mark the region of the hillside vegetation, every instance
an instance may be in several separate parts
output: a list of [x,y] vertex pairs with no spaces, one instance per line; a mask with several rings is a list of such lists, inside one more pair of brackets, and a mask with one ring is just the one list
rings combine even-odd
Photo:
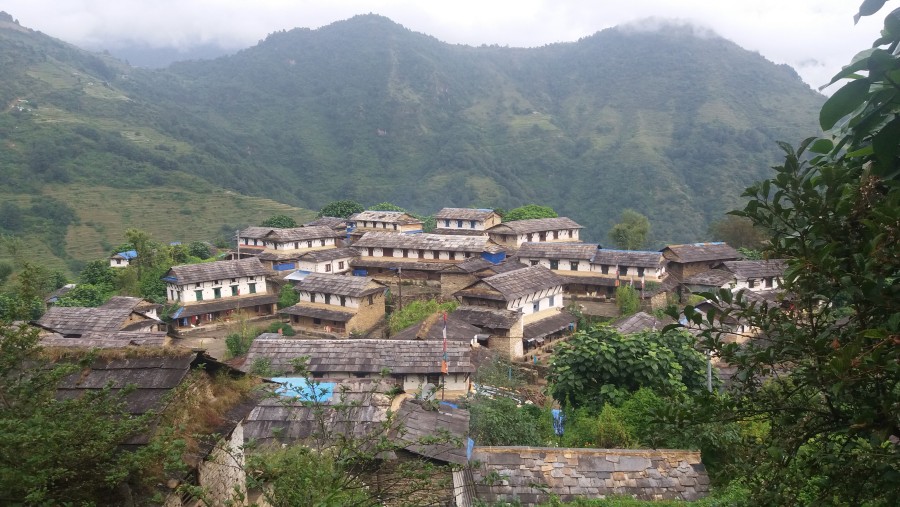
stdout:
[[[514,207],[530,203],[545,204],[585,225],[584,239],[601,241],[625,207],[650,217],[653,244],[704,239],[708,223],[739,204],[739,191],[762,176],[777,157],[774,140],[793,139],[816,128],[816,114],[823,98],[809,89],[790,67],[776,65],[723,39],[697,35],[688,27],[669,26],[655,32],[609,29],[575,42],[528,49],[450,45],[408,30],[382,17],[366,14],[316,30],[300,29],[274,33],[253,47],[217,60],[184,62],[156,71],[134,69],[108,56],[88,53],[7,20],[0,20],[0,104],[0,165],[4,174],[0,195],[6,203],[51,197],[70,207],[78,219],[65,227],[86,231],[97,200],[72,198],[82,189],[103,186],[103,202],[116,202],[120,213],[131,212],[134,226],[171,231],[174,224],[196,220],[205,225],[190,230],[217,232],[192,202],[225,191],[266,198],[300,208],[317,209],[329,201],[345,198],[367,203],[387,201],[427,215],[444,206]],[[111,220],[106,230],[54,254],[84,259],[72,246],[95,252],[122,233]],[[0,232],[22,234],[44,241],[32,222],[17,232],[0,221]],[[236,208],[207,215],[225,224],[242,211]]]

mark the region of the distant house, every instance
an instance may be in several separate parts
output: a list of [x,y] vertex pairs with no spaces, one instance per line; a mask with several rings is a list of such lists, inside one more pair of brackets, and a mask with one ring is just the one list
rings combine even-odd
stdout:
[[372,276],[389,279],[395,277],[400,268],[404,279],[433,280],[440,280],[440,272],[450,265],[461,263],[472,258],[484,258],[496,263],[505,259],[505,250],[483,236],[460,236],[428,234],[403,235],[380,232],[367,232],[353,246],[361,256],[352,262],[355,274]]
[[357,277],[318,273],[313,273],[296,283],[295,287],[301,299],[297,304],[280,310],[280,314],[289,316],[293,325],[302,329],[323,331],[349,337],[350,333],[365,333],[374,327],[385,316],[385,298],[386,286],[368,277]]
[[347,219],[338,217],[320,217],[313,221],[303,224],[303,227],[321,226],[328,227],[332,229],[343,236],[347,236],[348,221]]
[[405,234],[415,234],[423,232],[423,225],[422,221],[405,212],[389,211],[375,211],[367,210],[350,216],[347,221],[349,234],[354,241],[368,232],[376,231],[381,232]]
[[277,294],[268,294],[266,276],[268,269],[255,257],[244,259],[175,266],[162,278],[167,284],[168,303],[181,305],[171,316],[176,327],[184,327],[195,326],[230,317],[235,311],[242,311],[254,315],[268,315],[274,313]]
[[308,357],[307,367],[312,377],[326,381],[341,379],[373,379],[394,378],[405,392],[415,392],[427,383],[434,385],[445,384],[445,393],[454,397],[464,395],[469,391],[471,374],[475,369],[471,361],[470,345],[453,342],[447,344],[447,373],[442,375],[443,342],[437,341],[366,340],[349,340],[290,339],[274,337],[270,334],[264,334],[253,341],[243,368],[249,370],[257,359],[267,360],[272,371],[289,373],[294,371],[293,361],[300,357]]
[[539,265],[549,269],[563,278],[566,292],[571,295],[602,295],[611,297],[615,289],[615,279],[602,276],[593,270],[592,262],[598,251],[599,245],[592,243],[534,242],[526,242],[521,245],[517,253],[520,262],[527,265],[534,266]]
[[297,264],[299,257],[307,252],[336,248],[339,241],[345,235],[327,226],[311,226],[307,227],[285,228],[250,227],[239,232],[240,257],[256,256],[267,266],[276,271],[285,271],[298,269]]
[[359,253],[356,249],[344,247],[332,249],[311,251],[303,254],[298,257],[296,267],[300,274],[321,273],[336,274],[347,273],[351,271],[351,261],[359,257]]
[[137,254],[136,250],[129,250],[121,252],[115,254],[110,257],[110,267],[121,268],[128,267],[130,263],[133,259],[137,258]]
[[[509,358],[521,358],[526,350],[539,346],[548,338],[573,329],[576,319],[563,309],[563,279],[548,269],[541,266],[532,266],[496,275],[481,280],[454,294],[461,304],[457,310],[470,324],[481,327],[491,334],[487,347],[500,351]],[[504,329],[497,325],[510,326]]]
[[57,289],[48,295],[43,301],[49,306],[56,304],[59,300],[63,296],[76,287],[76,284],[67,284]]
[[492,227],[487,230],[489,237],[498,244],[505,247],[515,249],[527,242],[579,242],[579,232],[583,227],[567,217],[558,217],[556,218],[549,218],[522,220],[502,223]]
[[435,234],[456,235],[464,235],[487,236],[486,230],[501,223],[502,219],[497,213],[490,209],[452,208],[444,208],[434,215],[436,222]]
[[732,288],[737,290],[745,289],[756,292],[778,289],[780,288],[786,267],[786,261],[778,259],[756,260],[726,261],[720,264],[717,268],[733,274]]
[[498,264],[481,257],[472,257],[460,263],[448,266],[440,271],[441,296],[446,299],[451,298],[455,292],[464,288],[481,279],[505,272],[521,269],[527,266],[512,258],[508,258]]
[[65,307],[55,306],[48,308],[47,312],[33,324],[50,333],[55,333],[67,338],[75,338],[94,333],[112,333],[121,331],[147,333],[165,330],[165,325],[156,314],[159,306],[139,298],[120,296],[116,296],[100,307]]
[[666,268],[667,272],[677,280],[682,281],[693,275],[712,269],[722,262],[739,260],[743,257],[738,251],[725,243],[719,242],[701,243],[675,245],[670,245],[661,250],[662,255],[668,262]]

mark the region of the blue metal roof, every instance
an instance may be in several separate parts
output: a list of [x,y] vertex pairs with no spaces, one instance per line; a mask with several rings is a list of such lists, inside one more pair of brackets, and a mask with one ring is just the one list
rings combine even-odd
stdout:
[[283,396],[296,398],[302,401],[321,402],[326,402],[332,399],[334,393],[335,383],[314,381],[304,378],[282,377],[271,378],[271,380],[281,385],[276,389],[275,393]]
[[128,250],[130,251],[119,252],[116,254],[123,257],[126,259],[130,260],[136,258],[138,254],[137,254],[136,250]]

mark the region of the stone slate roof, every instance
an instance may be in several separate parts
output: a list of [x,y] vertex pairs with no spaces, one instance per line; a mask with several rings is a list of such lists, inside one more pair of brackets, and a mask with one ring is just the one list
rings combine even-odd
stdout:
[[787,264],[785,260],[775,259],[770,260],[757,260],[727,261],[720,264],[719,268],[729,271],[734,274],[736,278],[741,280],[756,279],[771,277],[783,277]]
[[165,345],[167,337],[165,332],[114,332],[110,333],[88,333],[76,338],[66,338],[58,334],[42,337],[41,342],[42,347],[67,347],[92,349],[93,348],[120,348],[133,346],[156,347],[161,347]]
[[351,311],[343,311],[330,308],[326,308],[319,306],[312,306],[308,303],[305,304],[301,302],[295,305],[281,309],[277,313],[285,315],[293,315],[327,320],[335,322],[347,322],[357,314]]
[[574,229],[584,228],[567,217],[558,217],[556,218],[546,218],[522,220],[502,223],[488,229],[488,232],[492,234],[524,234],[541,232],[546,231]]
[[[549,501],[552,494],[565,504],[578,498],[600,498],[613,495],[632,496],[643,500],[659,499],[697,500],[709,491],[709,478],[697,451],[634,449],[544,448],[519,447],[474,447],[472,461],[480,464],[473,469],[475,488],[479,499],[489,504],[515,500],[517,505],[532,506]],[[499,474],[500,480],[484,480]]]
[[296,283],[296,288],[301,291],[332,294],[353,297],[360,297],[384,291],[386,286],[368,277],[352,276],[346,276],[337,274],[311,273],[302,280]]
[[193,303],[183,306],[181,311],[176,313],[177,318],[183,318],[229,310],[233,310],[260,305],[270,305],[278,302],[278,294],[262,294],[260,295],[252,295],[224,298],[216,300]]
[[735,275],[728,271],[721,269],[714,269],[695,274],[682,281],[686,285],[695,285],[715,287],[721,287],[735,281]]
[[239,234],[239,238],[262,239],[272,240],[278,242],[303,241],[317,239],[343,237],[343,234],[336,232],[332,227],[324,226],[303,226],[305,227],[285,228],[249,227],[243,230]]
[[485,252],[489,242],[487,236],[451,236],[426,233],[410,235],[387,232],[374,231],[367,232],[355,243],[353,247],[362,248],[372,247],[379,248],[450,251],[477,253]]
[[601,249],[597,249],[591,262],[593,264],[614,266],[618,265],[635,267],[656,268],[664,264],[665,259],[660,252],[648,251],[636,251],[609,249]]
[[526,242],[521,245],[517,253],[519,258],[528,259],[539,259],[544,258],[570,260],[568,259],[590,261],[600,245],[592,243],[547,242]]
[[495,212],[491,209],[455,208],[443,208],[434,215],[434,219],[445,220],[443,219],[464,220],[477,220],[482,221],[490,217],[490,215]]
[[462,262],[448,266],[443,271],[450,273],[463,273],[472,274],[477,272],[495,266],[492,262],[480,257],[472,257]]
[[[413,340],[417,339],[426,340],[443,340],[443,320],[441,314],[434,314],[421,322],[413,325],[391,336],[391,339],[402,340]],[[481,333],[481,329],[468,323],[455,312],[450,312],[447,317],[447,337],[448,341],[453,341],[468,342],[477,334]]]
[[455,228],[451,228],[435,227],[432,232],[433,234],[442,235],[472,236],[487,236],[486,230],[467,229]]
[[[390,378],[374,380],[364,379],[344,380],[334,385],[332,397],[328,400],[312,402],[294,401],[287,397],[268,397],[260,401],[243,422],[245,441],[254,441],[263,446],[287,444],[310,437],[315,428],[314,422],[323,421],[330,432],[363,438],[372,431],[377,431],[386,417],[391,398],[383,394],[397,383]],[[313,384],[312,389],[316,390],[327,384],[335,383],[324,379],[320,384]]]
[[718,260],[722,261],[737,260],[742,258],[742,255],[735,249],[723,242],[712,242],[710,243],[701,243],[672,245],[668,245],[661,251],[667,260],[679,263],[706,262]]
[[623,334],[632,334],[641,332],[646,330],[657,331],[661,331],[667,325],[674,323],[671,319],[661,320],[651,315],[644,312],[639,312],[630,316],[624,317],[613,322],[612,325],[616,330]]
[[[63,335],[82,335],[93,332],[108,333],[122,330],[126,325],[126,321],[143,300],[137,298],[117,297],[112,299],[106,304],[99,307],[64,307],[54,306],[49,308],[46,312],[35,324],[41,327]],[[143,316],[148,320],[129,326],[141,328],[162,322],[148,316]]]
[[523,331],[523,338],[528,341],[535,340],[539,342],[550,335],[569,328],[573,324],[577,324],[577,318],[565,311],[561,311],[559,314],[530,323],[524,326]]
[[520,313],[508,310],[476,306],[459,306],[452,314],[456,316],[468,323],[479,328],[494,329],[509,329],[518,322],[521,315]]
[[338,217],[320,217],[313,221],[303,224],[304,227],[319,226],[324,226],[329,227],[335,229],[342,228],[346,228],[347,223],[347,219]]
[[435,261],[431,262],[425,261],[413,261],[400,259],[390,260],[380,260],[380,258],[373,258],[355,258],[350,261],[353,267],[364,268],[373,268],[394,269],[401,266],[402,270],[417,271],[431,271],[435,272],[444,270],[453,261]]
[[[314,373],[344,372],[351,373],[379,373],[386,368],[395,374],[433,374],[441,371],[442,341],[417,341],[355,339],[333,340],[306,340],[257,338],[250,348],[244,365],[252,365],[257,358],[268,358],[275,371],[292,371],[291,359],[302,356],[309,356],[309,370]],[[449,373],[469,373],[473,371],[468,344],[455,343],[448,343],[447,350]]]
[[341,259],[359,257],[359,251],[353,248],[330,248],[332,249],[316,250],[305,253],[298,257],[301,260],[316,262],[321,262]]
[[[435,460],[462,465],[467,463],[466,441],[468,436],[470,418],[468,410],[457,408],[445,403],[440,403],[434,408],[429,407],[420,400],[409,399],[403,401],[397,413],[397,419],[402,430],[394,435],[395,440],[406,445],[406,450]],[[438,443],[428,444],[432,439],[436,439]]]
[[174,265],[162,279],[174,278],[175,282],[180,285],[216,280],[221,280],[251,276],[265,276],[269,270],[255,257],[250,257],[245,259],[221,261],[175,266]]
[[483,292],[486,287],[492,289],[501,295],[507,302],[523,296],[562,285],[564,280],[547,268],[538,265],[503,273],[486,278],[456,293],[460,295],[468,295],[476,297],[489,296]]
[[[605,287],[616,287],[616,279],[611,277],[597,276],[573,275],[569,275],[564,272],[560,272],[559,275],[564,281],[566,285],[578,284]],[[624,277],[620,280],[620,284],[626,284],[630,282],[630,277]],[[639,288],[641,283],[639,279],[634,281],[635,287]]]
[[421,224],[423,223],[419,220],[406,213],[394,211],[379,211],[368,210],[351,215],[347,220],[353,222],[371,221],[378,222],[397,223],[398,225]]

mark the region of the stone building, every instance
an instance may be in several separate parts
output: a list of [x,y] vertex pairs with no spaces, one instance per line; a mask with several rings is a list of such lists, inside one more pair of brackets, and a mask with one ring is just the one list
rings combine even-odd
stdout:
[[366,333],[385,317],[385,286],[371,278],[320,273],[312,273],[294,284],[301,300],[297,304],[280,310],[280,314],[290,316],[292,325],[298,328],[325,332],[347,337],[354,333]]
[[368,210],[351,215],[347,221],[348,231],[353,242],[368,232],[382,232],[398,234],[417,234],[423,232],[423,225],[422,221],[405,212],[391,211],[379,211]]
[[711,243],[701,243],[674,245],[667,246],[660,251],[667,262],[666,269],[669,275],[673,276],[675,280],[682,281],[695,274],[713,269],[721,262],[740,260],[743,256],[736,250],[722,241]]
[[524,243],[529,242],[579,242],[579,232],[583,227],[567,217],[559,217],[555,218],[549,218],[522,220],[502,223],[491,228],[487,231],[490,238],[498,244],[509,249],[516,249]]
[[122,296],[115,296],[99,307],[65,307],[53,306],[47,309],[43,316],[32,324],[47,332],[56,334],[66,338],[73,338],[98,333],[128,332],[149,334],[165,330],[165,323],[160,320],[157,314],[158,305],[139,298]]
[[268,267],[276,271],[287,271],[297,269],[297,263],[300,256],[312,251],[336,248],[346,234],[327,226],[310,226],[308,227],[284,228],[249,227],[239,232],[238,236],[240,256],[243,258],[251,256],[256,256]]
[[443,208],[433,216],[436,221],[435,234],[460,235],[487,236],[486,230],[501,223],[502,219],[497,213],[490,209],[454,208]]

